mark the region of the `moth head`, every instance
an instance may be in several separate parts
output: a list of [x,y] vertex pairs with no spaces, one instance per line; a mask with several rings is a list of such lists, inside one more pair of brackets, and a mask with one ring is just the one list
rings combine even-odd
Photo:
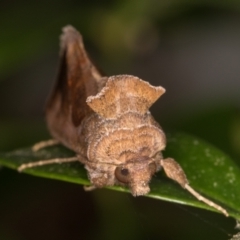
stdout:
[[159,168],[154,160],[150,158],[146,157],[138,157],[137,159],[133,159],[124,164],[122,164],[116,167],[115,172],[115,177],[117,181],[123,184],[128,185],[130,189],[132,194],[135,196],[144,195],[148,193],[150,191],[149,184],[150,181],[155,172],[159,170]]

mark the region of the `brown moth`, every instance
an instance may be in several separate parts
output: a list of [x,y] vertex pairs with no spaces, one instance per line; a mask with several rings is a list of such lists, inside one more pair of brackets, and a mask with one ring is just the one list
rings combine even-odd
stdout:
[[172,158],[163,159],[162,152],[166,145],[166,138],[164,132],[148,110],[151,106],[166,90],[161,87],[155,87],[137,77],[129,75],[119,75],[106,78],[93,64],[85,51],[81,35],[72,26],[68,26],[63,29],[61,40],[60,66],[56,84],[46,107],[46,119],[49,130],[54,140],[42,142],[32,147],[35,151],[41,148],[55,144],[60,143],[76,152],[76,157],[64,159],[50,159],[21,165],[17,170],[21,171],[27,168],[49,164],[76,161],[83,163],[88,172],[89,180],[94,188],[100,188],[105,186],[122,185],[128,186],[133,196],[144,195],[150,191],[149,183],[153,175],[162,168],[168,177],[176,181],[198,199],[213,207],[227,216],[227,211],[220,206],[205,198],[190,187],[184,172],[178,163]]

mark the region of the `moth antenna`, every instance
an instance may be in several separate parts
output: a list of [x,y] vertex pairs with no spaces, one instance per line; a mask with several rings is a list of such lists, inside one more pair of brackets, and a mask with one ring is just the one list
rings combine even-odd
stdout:
[[41,141],[33,145],[32,150],[32,151],[36,152],[43,148],[53,146],[59,144],[59,141],[55,139],[51,139],[49,140]]
[[79,157],[78,159],[75,155],[75,157],[67,158],[60,158],[45,160],[38,161],[36,162],[32,162],[20,165],[17,170],[20,172],[28,168],[30,168],[46,165],[53,164],[57,164],[70,162],[79,161]]

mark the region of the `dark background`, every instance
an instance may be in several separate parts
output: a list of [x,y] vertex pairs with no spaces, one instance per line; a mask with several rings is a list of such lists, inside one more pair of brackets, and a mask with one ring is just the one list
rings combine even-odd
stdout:
[[[70,24],[77,28],[84,36],[85,44],[92,57],[108,75],[125,74],[135,75],[155,85],[162,85],[167,91],[152,109],[153,114],[166,131],[173,130],[185,131],[207,140],[233,157],[239,165],[240,149],[240,116],[239,112],[240,100],[240,1],[195,1],[195,5],[188,1],[147,0],[81,1],[46,0],[40,1],[10,1],[2,0],[0,11],[0,151],[6,151],[28,146],[38,141],[50,138],[44,123],[43,111],[45,100],[53,84],[58,62],[59,38],[63,26]],[[0,240],[57,239],[222,239],[228,239],[234,231],[235,221],[217,214],[142,197],[134,198],[129,194],[103,190],[84,192],[82,186],[33,177],[3,168],[0,172]]]

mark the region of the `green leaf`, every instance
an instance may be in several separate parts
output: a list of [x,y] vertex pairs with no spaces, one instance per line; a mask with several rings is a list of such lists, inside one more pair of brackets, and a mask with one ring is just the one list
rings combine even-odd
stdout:
[[[225,154],[211,145],[195,137],[182,133],[168,134],[168,144],[164,154],[165,157],[172,157],[181,165],[185,172],[192,187],[206,197],[211,199],[223,207],[226,208],[230,215],[240,220],[240,168]],[[215,210],[203,203],[197,200],[176,183],[166,177],[163,172],[159,172],[151,181],[151,192],[148,196],[154,198],[207,209]],[[30,148],[16,150],[12,152],[0,154],[0,164],[10,168],[15,169],[23,163],[37,161],[47,159],[69,157],[74,156],[73,152],[61,146],[55,146],[43,149],[37,152],[32,152]],[[54,164],[24,170],[24,172],[37,176],[61,180],[85,185],[89,184],[86,172],[82,164],[75,162],[74,163]],[[110,188],[120,191],[127,191],[129,189],[117,186]]]

